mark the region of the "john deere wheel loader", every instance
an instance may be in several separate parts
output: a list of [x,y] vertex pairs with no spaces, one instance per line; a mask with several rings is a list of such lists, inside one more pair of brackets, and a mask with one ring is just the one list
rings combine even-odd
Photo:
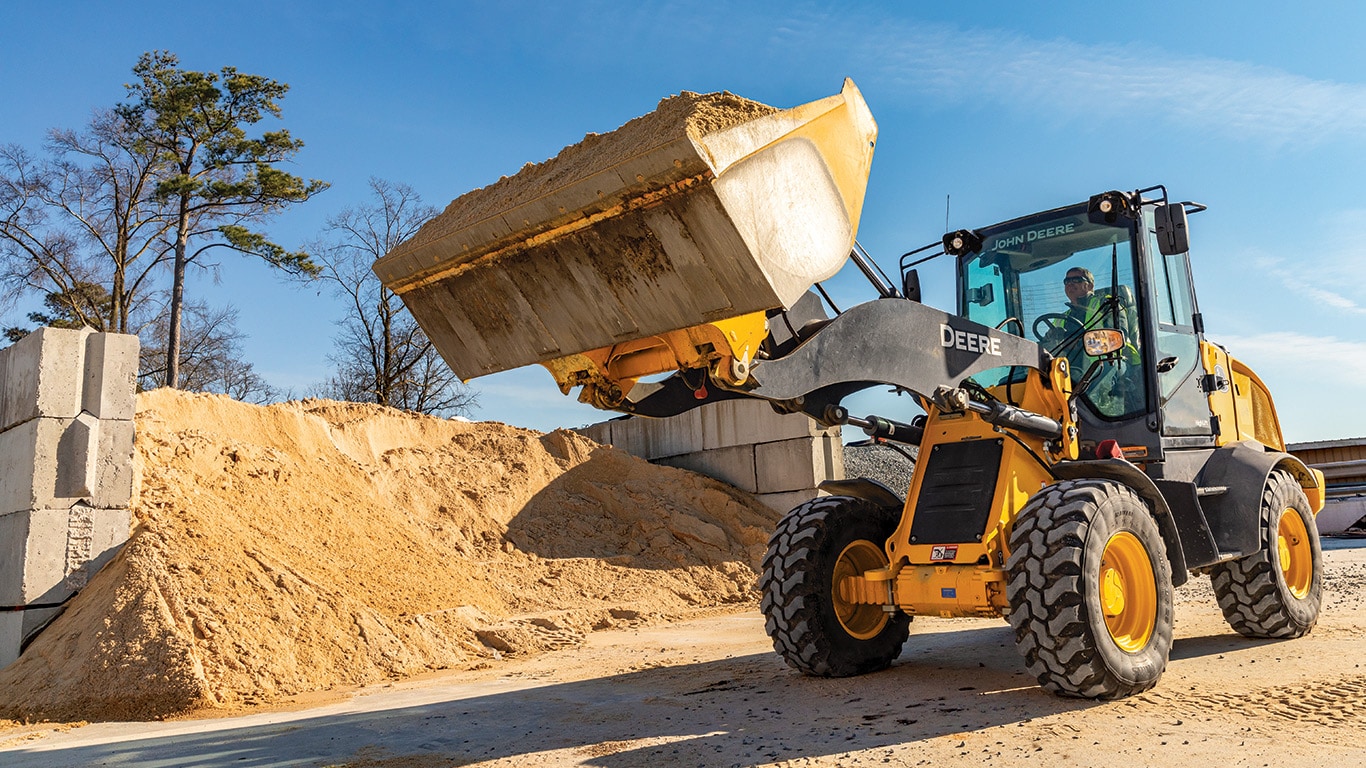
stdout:
[[[848,80],[841,94],[810,104],[704,128],[677,118],[677,103],[594,141],[604,160],[583,170],[584,146],[462,199],[375,267],[377,274],[404,299],[455,371],[468,378],[535,362],[546,365],[563,391],[602,408],[662,417],[723,398],[754,397],[828,425],[852,423],[875,437],[920,447],[909,489],[890,489],[865,479],[825,483],[827,494],[795,508],[778,524],[764,562],[761,605],[777,652],[807,675],[844,676],[884,669],[900,654],[913,616],[1005,616],[1030,672],[1048,689],[1070,696],[1116,699],[1153,687],[1166,665],[1172,640],[1173,587],[1208,573],[1229,625],[1248,637],[1296,638],[1314,627],[1321,602],[1321,552],[1313,517],[1325,500],[1322,475],[1287,453],[1268,389],[1251,370],[1205,338],[1188,265],[1187,217],[1204,206],[1169,200],[1164,187],[1094,195],[1086,201],[980,228],[949,233],[931,249],[957,263],[957,313],[920,304],[917,273],[905,257],[898,287],[853,243],[877,129],[858,91]],[[811,286],[831,275],[852,257],[880,297],[829,317]],[[839,403],[853,392],[886,384],[913,397],[925,414],[913,420],[850,415]]]

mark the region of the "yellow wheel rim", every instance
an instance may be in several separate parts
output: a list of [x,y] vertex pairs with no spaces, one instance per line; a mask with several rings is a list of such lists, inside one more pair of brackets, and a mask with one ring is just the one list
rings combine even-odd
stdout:
[[1156,582],[1148,552],[1139,539],[1128,531],[1115,534],[1106,543],[1101,560],[1099,584],[1100,603],[1109,635],[1118,647],[1129,653],[1135,653],[1143,649],[1152,637],[1157,615],[1157,597]]
[[1297,599],[1303,599],[1308,595],[1312,579],[1313,565],[1313,555],[1308,534],[1299,510],[1288,508],[1283,511],[1278,524],[1278,548],[1279,562],[1283,578],[1287,588]]
[[834,611],[841,625],[850,636],[862,640],[867,640],[877,636],[887,624],[888,616],[881,606],[863,603],[853,603],[846,600],[840,587],[843,579],[859,576],[868,571],[886,567],[888,562],[881,548],[867,540],[856,540],[844,548],[837,561],[833,572],[831,593]]

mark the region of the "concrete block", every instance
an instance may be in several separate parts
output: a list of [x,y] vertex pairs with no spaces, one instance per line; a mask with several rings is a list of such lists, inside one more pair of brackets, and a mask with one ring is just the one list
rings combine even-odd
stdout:
[[0,515],[0,605],[16,605],[25,603],[23,588],[24,567],[29,535],[30,516],[26,511]]
[[[22,597],[16,604],[45,603],[57,603],[69,596],[77,589],[67,583],[71,532],[69,528],[73,510],[37,510],[27,513],[30,517],[30,531],[23,564]],[[46,623],[58,612],[58,608],[24,610],[21,627],[25,636]],[[89,524],[77,526],[75,536],[88,539]],[[75,516],[83,520],[89,518],[80,511]]]
[[131,497],[134,421],[97,421],[87,413],[72,419],[35,418],[0,434],[0,465],[6,469],[0,475],[0,514],[28,509],[65,508],[82,501],[99,508],[126,508]]
[[0,605],[18,605],[62,599],[66,594],[59,594],[67,575],[69,510],[54,510],[49,509],[17,512],[0,517],[0,536],[20,535],[16,546],[5,548],[7,557],[0,568]]
[[820,440],[826,467],[823,479],[838,480],[846,479],[844,455],[844,444],[841,436],[837,430],[835,433],[823,435]]
[[702,429],[702,449],[708,450],[739,445],[774,442],[802,437],[813,437],[828,434],[838,434],[839,428],[824,429],[804,414],[778,414],[764,401],[735,399],[709,404],[699,409]]
[[696,452],[703,450],[700,408],[676,416],[665,418],[640,417],[610,422],[614,446],[648,460]]
[[79,504],[66,511],[66,539],[64,551],[64,575],[61,583],[62,592],[56,599],[63,599],[72,592],[84,588],[92,576],[102,568],[117,552],[128,539],[131,531],[131,512],[127,509],[99,509]]
[[653,460],[654,463],[686,469],[723,481],[743,490],[753,493],[757,488],[755,468],[754,450],[752,446],[733,446],[733,447],[708,451],[701,451]]
[[644,429],[637,424],[644,419],[633,417],[628,419],[614,420],[604,423],[609,429],[609,444],[634,456],[645,458],[646,450],[646,442]]
[[819,495],[827,495],[812,488],[802,490],[774,493],[755,494],[755,498],[770,508],[781,513],[785,513]]
[[[86,586],[91,576],[111,560],[130,536],[131,515],[128,509],[97,509],[81,503],[67,509],[31,510],[0,516],[0,605],[59,603]],[[3,615],[18,616],[18,638],[11,647],[5,645],[5,637],[0,632],[0,659],[10,651],[17,653],[18,644],[24,637],[45,625],[59,608],[30,610]]]
[[19,652],[23,639],[22,624],[23,616],[19,613],[0,613],[0,668],[7,666],[18,658]]
[[133,525],[133,519],[130,509],[126,508],[96,510],[95,525],[92,533],[90,556],[85,565],[84,577],[86,581],[105,566],[119,552],[130,537]]
[[600,444],[607,445],[612,445],[611,427],[612,421],[605,421],[576,429],[574,431]]
[[762,493],[783,492],[815,487],[825,479],[843,479],[842,444],[835,438],[828,436],[818,436],[792,439],[762,444],[754,446],[757,483],[757,492]]
[[96,333],[86,339],[82,409],[102,420],[123,420],[130,421],[134,418],[137,373],[139,364],[139,338],[130,334]]
[[35,418],[74,418],[82,411],[86,339],[94,333],[90,329],[73,330],[44,327],[37,330],[0,352],[0,433]]
[[[0,474],[0,512],[5,514],[37,508],[63,506],[56,502],[58,479],[57,455],[66,429],[75,419],[32,419],[0,434],[0,464],[5,468]],[[68,506],[78,500],[78,496],[65,498]]]
[[[100,439],[100,421],[88,413],[82,413],[67,423],[59,436],[56,454],[57,463],[53,495],[72,498],[89,498],[94,495],[97,485]],[[36,501],[35,506],[51,506],[45,498]],[[55,425],[64,420],[45,419],[41,421]],[[40,425],[38,432],[40,436],[44,431]],[[35,454],[35,461],[40,454]]]
[[[64,510],[39,510],[14,513],[0,517],[0,537],[21,536],[14,544],[5,547],[5,558],[0,564],[0,605],[21,605],[58,602],[72,593],[65,585],[67,548],[66,524],[68,515]],[[0,659],[15,657],[25,636],[48,622],[58,609],[33,609],[25,611],[3,614],[17,617],[17,629],[10,629],[10,645],[0,645]]]
[[98,449],[96,457],[95,487],[89,501],[90,505],[99,509],[125,509],[129,506],[132,494],[135,424],[132,420],[122,421],[104,420],[100,422]]

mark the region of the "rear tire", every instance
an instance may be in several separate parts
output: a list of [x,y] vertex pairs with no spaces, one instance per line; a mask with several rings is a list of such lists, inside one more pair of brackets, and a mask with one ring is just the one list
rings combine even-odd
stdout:
[[1036,494],[1018,515],[1010,540],[1007,593],[1017,648],[1041,686],[1063,696],[1114,700],[1153,688],[1167,665],[1172,640],[1173,590],[1165,545],[1147,505],[1130,488],[1111,481],[1088,479],[1057,482]]
[[775,649],[788,665],[811,676],[844,677],[886,669],[898,655],[909,633],[911,617],[899,611],[889,614],[877,605],[847,604],[835,595],[835,581],[845,575],[887,566],[884,545],[897,526],[900,511],[852,497],[817,497],[793,509],[778,524],[763,563],[761,608]]
[[1307,500],[1299,484],[1286,472],[1277,469],[1270,475],[1262,495],[1260,515],[1260,550],[1252,555],[1219,565],[1211,570],[1211,580],[1221,609],[1230,626],[1242,635],[1253,638],[1297,638],[1309,632],[1317,622],[1322,598],[1322,552],[1316,525]]

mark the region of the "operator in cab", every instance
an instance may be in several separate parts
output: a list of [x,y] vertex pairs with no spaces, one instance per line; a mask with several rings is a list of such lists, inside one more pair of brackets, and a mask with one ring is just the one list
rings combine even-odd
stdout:
[[[1125,345],[1114,370],[1101,377],[1090,393],[1093,400],[1113,402],[1109,403],[1098,402],[1102,411],[1127,411],[1127,400],[1133,395],[1141,396],[1141,389],[1128,387],[1129,379],[1139,374],[1140,354],[1136,345],[1138,328],[1134,301],[1127,285],[1119,285],[1117,296],[1099,295],[1095,292],[1094,275],[1085,267],[1072,267],[1066,273],[1063,286],[1068,308],[1054,324],[1057,337],[1064,338],[1097,328],[1113,328],[1124,334]],[[1079,343],[1073,342],[1065,350],[1073,383],[1077,383],[1091,363]]]

